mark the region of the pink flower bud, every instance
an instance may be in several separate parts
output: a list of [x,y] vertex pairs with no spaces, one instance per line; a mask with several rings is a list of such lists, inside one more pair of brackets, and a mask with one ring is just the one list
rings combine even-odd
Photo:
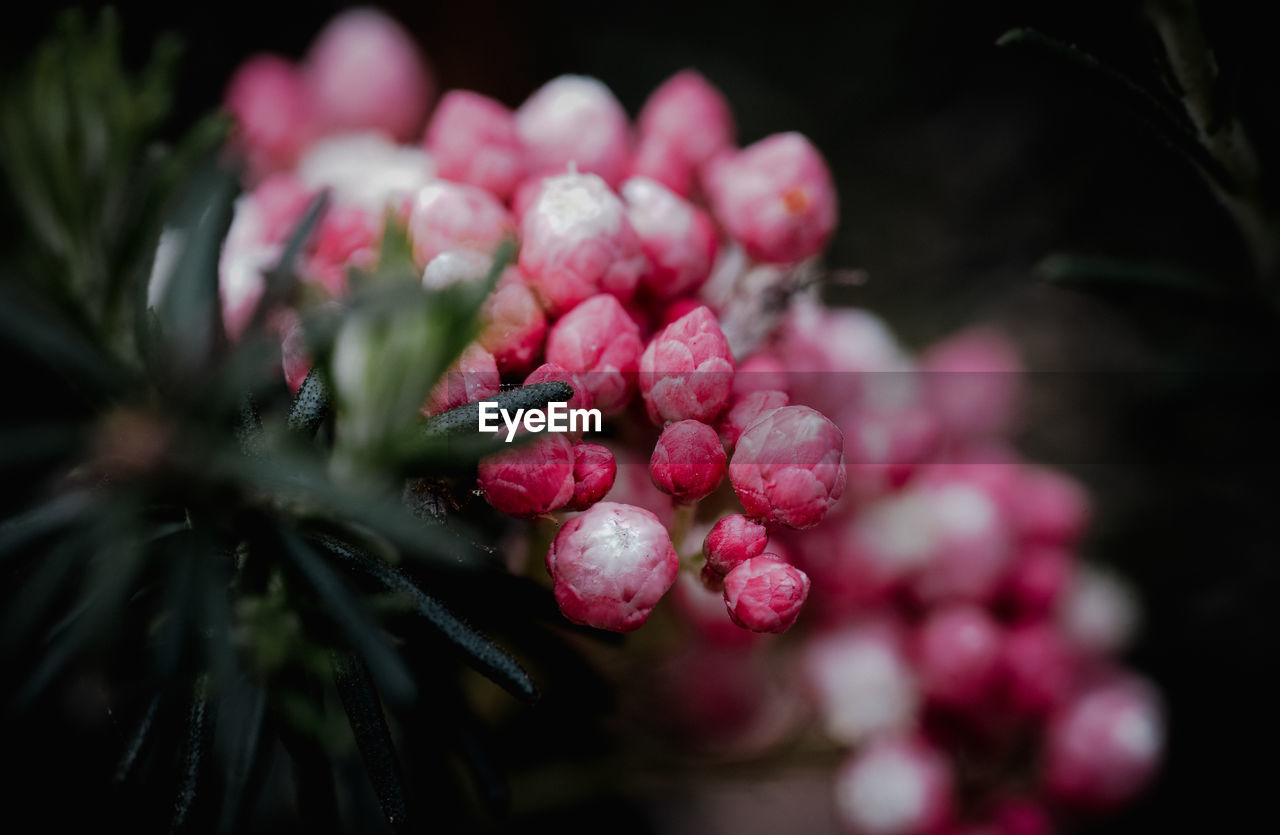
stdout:
[[314,362],[308,350],[304,331],[300,317],[293,313],[284,332],[282,343],[282,365],[287,385],[296,396]]
[[525,149],[516,131],[514,114],[499,102],[477,93],[461,90],[451,90],[442,97],[432,117],[425,139],[426,146],[436,160],[438,174],[443,178],[475,186],[491,193],[500,200],[507,201],[525,176]]
[[560,174],[572,163],[581,172],[599,175],[610,187],[616,186],[626,174],[630,153],[629,125],[626,113],[608,88],[596,79],[566,74],[547,82],[525,101],[515,113],[516,128],[527,149],[529,172],[535,174]]
[[600,178],[592,174],[569,173],[544,179],[532,203],[522,215],[520,265],[528,276],[531,285],[551,315],[561,315],[591,296],[602,292],[611,294],[623,301],[630,299],[641,274],[648,267],[639,239],[627,218],[623,203]]
[[706,422],[714,421],[728,404],[732,388],[733,360],[728,344],[713,313],[707,307],[699,307],[662,330],[650,341],[639,361],[639,387],[649,415],[655,424],[690,419]]
[[984,706],[999,680],[1001,666],[1002,635],[1000,627],[984,609],[969,605],[953,605],[933,610],[919,628],[916,641],[917,672],[925,695],[939,704],[951,708],[972,709]]
[[332,297],[342,297],[347,291],[347,272],[350,267],[369,268],[376,259],[378,243],[382,232],[382,221],[369,212],[357,206],[333,206],[325,213],[316,232],[313,251],[307,262],[306,277],[323,286]]
[[939,476],[920,488],[932,508],[932,524],[935,551],[930,560],[929,570],[921,573],[916,579],[914,589],[917,596],[926,603],[950,601],[988,603],[999,590],[1013,555],[1011,535],[997,498],[983,484],[965,479]]
[[569,385],[575,392],[567,403],[568,409],[587,409],[593,407],[593,401],[591,393],[583,379],[582,375],[569,371],[561,366],[548,362],[539,366],[525,378],[523,385],[548,382],[563,382]]
[[606,448],[597,444],[581,443],[574,446],[574,495],[564,509],[572,511],[582,511],[587,509],[605,496],[613,488],[617,469],[614,455]]
[[726,575],[739,564],[763,553],[768,542],[768,533],[764,526],[740,514],[733,514],[723,518],[714,525],[704,541],[703,550],[707,566],[718,575]]
[[787,631],[794,623],[808,595],[810,584],[808,576],[775,555],[766,553],[749,559],[737,565],[725,577],[723,594],[726,606],[733,621],[744,628],[757,632],[779,633]]
[[500,391],[501,383],[499,372],[493,356],[478,344],[472,342],[439,381],[434,386],[422,411],[428,417],[471,402],[495,395]]
[[1053,545],[1070,545],[1078,541],[1088,524],[1090,513],[1089,498],[1081,484],[1065,474],[1043,467],[1025,466],[1020,474],[1018,489],[1011,494],[1013,520],[1019,535],[1025,539]]
[[330,132],[376,129],[399,141],[407,141],[418,136],[434,94],[434,82],[416,43],[399,24],[381,12],[368,8],[359,8],[339,14],[330,21],[313,42],[304,65],[304,76],[320,123]]
[[1056,630],[1046,623],[1034,623],[1015,627],[1008,632],[1003,648],[1002,673],[1005,680],[1005,701],[1016,714],[1036,718],[1043,717],[1063,702],[1069,694],[1075,679],[1076,669],[1070,650]]
[[666,327],[705,304],[697,297],[685,297],[674,301],[663,309],[658,324],[658,330]]
[[796,262],[818,254],[824,248],[836,226],[837,203],[834,183],[826,163],[815,147],[800,133],[784,133],[768,137],[738,152],[718,157],[708,165],[706,182],[715,214],[725,229],[752,257],[765,262],[782,263]]
[[439,254],[455,250],[470,250],[491,254],[505,239],[514,237],[514,221],[503,205],[489,193],[473,186],[443,181],[437,181],[422,188],[415,198],[408,226],[416,262],[424,266]]
[[802,657],[803,674],[812,694],[824,731],[834,741],[851,745],[859,744],[884,733],[909,728],[916,720],[918,694],[915,681],[896,629],[885,623],[872,623],[842,628],[810,640]]
[[973,329],[948,338],[925,352],[922,361],[925,396],[941,423],[944,433],[951,438],[966,441],[980,440],[1008,434],[1017,418],[1022,398],[1022,365],[1015,346],[1003,335],[993,330]]
[[645,140],[660,138],[670,144],[673,154],[691,168],[697,168],[718,152],[733,146],[736,133],[732,114],[724,95],[700,74],[692,70],[684,70],[672,76],[655,89],[642,108],[637,121],[639,131]]
[[505,373],[524,371],[531,367],[541,353],[548,328],[545,315],[518,267],[508,267],[493,292],[486,300],[481,311],[482,329],[478,342],[493,354],[499,370]]
[[732,451],[745,428],[761,417],[789,404],[789,397],[781,391],[756,391],[741,397],[735,396],[729,409],[721,419],[718,425],[719,434],[726,448]]
[[705,424],[695,420],[685,420],[668,425],[657,441],[650,460],[650,473],[655,485],[681,502],[692,503],[704,498],[716,489],[724,478],[727,462],[723,448],[715,431]]
[[874,741],[854,753],[837,772],[835,790],[837,809],[841,820],[855,835],[927,835],[943,826],[952,815],[954,802],[951,770],[943,755],[921,741],[907,738],[885,737]]
[[1059,610],[1059,623],[1063,633],[1073,646],[1089,654],[1101,656],[1115,654],[1127,649],[1139,627],[1141,619],[1140,603],[1137,595],[1130,585],[1113,572],[1087,563],[1079,563]]
[[855,496],[867,498],[903,487],[937,452],[940,438],[937,421],[931,413],[918,406],[882,409],[855,407],[852,414],[840,421],[844,432],[846,455],[851,490]]
[[501,512],[518,517],[534,517],[560,508],[573,498],[575,487],[573,446],[563,435],[547,433],[532,441],[482,459],[478,467],[478,483],[488,503]]
[[426,152],[416,147],[396,145],[380,133],[367,132],[331,136],[310,144],[299,160],[296,170],[297,177],[310,189],[330,188],[335,205],[353,205],[364,209],[381,219],[389,208],[402,218],[406,216],[418,191],[433,181],[434,166]]
[[679,560],[663,525],[652,513],[637,507],[609,502],[599,502],[563,526],[555,538],[546,556],[547,568],[554,582],[554,594],[563,614],[571,621],[617,632],[633,631],[644,623],[653,608],[674,582],[679,570]]
[[695,292],[708,278],[715,260],[717,242],[714,227],[706,214],[658,182],[644,177],[633,177],[622,184],[621,194],[626,204],[628,219],[639,237],[650,267],[641,278],[641,286],[655,299],[671,299]]
[[1143,681],[1130,677],[1099,685],[1079,695],[1052,720],[1049,727],[1043,765],[1044,784],[1054,798],[1074,807],[1097,811],[1112,809],[1132,799],[1150,781],[1162,756],[1164,737],[1162,713],[1155,692]]
[[641,351],[638,327],[614,296],[598,295],[580,304],[554,324],[547,338],[546,357],[548,361],[580,375],[591,396],[593,405],[607,415],[616,414],[625,407],[630,397],[637,364]]
[[764,415],[745,429],[738,441],[729,469],[730,480],[748,515],[763,520],[766,525],[781,525],[798,529],[811,527],[821,521],[843,492],[846,480],[842,435],[837,427],[819,412],[804,406],[786,406]]
[[738,364],[734,377],[733,390],[734,397],[747,395],[759,391],[778,391],[789,394],[789,380],[787,366],[773,354],[761,352],[752,355]]
[[1013,614],[1020,619],[1028,620],[1046,617],[1056,609],[1071,581],[1073,569],[1072,556],[1066,551],[1057,547],[1034,545],[1025,548],[1017,555],[1003,583],[1002,597]]
[[692,197],[695,188],[697,171],[680,151],[679,143],[666,137],[657,135],[642,135],[636,145],[630,163],[629,176],[647,178],[661,184],[676,194],[686,198]]
[[310,100],[301,76],[292,63],[279,56],[263,54],[250,57],[236,71],[228,85],[224,98],[224,105],[236,122],[237,133],[235,138],[245,155],[250,182],[256,182],[273,172],[287,170],[294,165],[301,151],[312,138],[314,129]]

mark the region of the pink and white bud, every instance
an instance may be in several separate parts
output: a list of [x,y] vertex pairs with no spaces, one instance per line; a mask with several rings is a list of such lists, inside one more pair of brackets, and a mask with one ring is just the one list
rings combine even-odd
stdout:
[[479,344],[472,343],[463,352],[432,389],[422,410],[425,416],[431,416],[468,403],[497,395],[501,388],[501,379],[494,357]]
[[873,741],[853,754],[836,772],[835,797],[840,821],[857,835],[928,835],[944,826],[954,812],[953,781],[950,767],[942,753],[920,740],[902,737],[887,737]]
[[582,76],[564,75],[549,81],[536,91],[520,106],[515,115],[516,130],[526,149],[529,174],[559,174],[572,164],[578,171],[598,175],[611,187],[616,187],[626,174],[630,153],[630,129],[626,113],[608,88],[598,80]]
[[478,342],[493,354],[499,370],[504,373],[519,372],[529,369],[541,354],[548,328],[544,312],[526,282],[520,268],[512,266],[506,269],[496,288],[485,301],[481,311],[482,327]]
[[625,206],[600,177],[593,174],[568,173],[544,179],[532,203],[522,215],[520,265],[528,276],[531,286],[551,315],[560,315],[597,293],[609,293],[626,302],[633,295],[640,276],[648,267],[640,241],[627,218]]
[[733,393],[735,397],[745,396],[758,391],[778,391],[789,394],[789,376],[787,366],[772,353],[759,352],[754,354],[737,364],[733,386]]
[[653,608],[674,582],[679,570],[679,560],[665,528],[655,515],[641,508],[610,502],[598,502],[581,515],[567,522],[556,536],[546,556],[547,568],[554,582],[554,594],[563,614],[573,622],[618,632],[633,631],[645,622]]
[[1016,348],[1002,333],[988,329],[976,328],[952,336],[926,351],[921,362],[926,400],[940,420],[944,433],[950,438],[963,441],[975,441],[1006,435],[1013,427],[1018,418],[1023,397],[1022,364]]
[[1058,622],[1063,633],[1073,646],[1090,654],[1101,656],[1118,654],[1129,647],[1140,625],[1141,609],[1138,595],[1130,585],[1114,572],[1086,563],[1078,563],[1069,587],[1058,612]]
[[710,426],[695,420],[684,420],[668,425],[661,434],[654,448],[650,461],[650,473],[655,485],[681,503],[694,503],[712,493],[723,480],[727,464],[727,457],[716,433]]
[[1005,701],[1015,714],[1033,718],[1042,718],[1059,706],[1067,699],[1075,682],[1077,668],[1070,649],[1057,631],[1048,623],[1041,622],[1016,626],[1008,631],[1003,648],[1002,671],[1005,689]]
[[539,366],[525,378],[523,385],[529,385],[548,382],[562,382],[567,384],[572,388],[574,393],[566,404],[569,409],[588,409],[593,407],[593,400],[591,392],[584,381],[582,375],[569,371],[561,366],[548,362]]
[[1012,514],[1017,531],[1023,539],[1054,545],[1071,545],[1078,541],[1089,523],[1090,505],[1088,494],[1080,483],[1063,473],[1044,467],[1026,466],[1020,475],[1018,489],[1012,493]]
[[733,514],[720,519],[712,528],[704,540],[703,551],[707,566],[714,572],[722,576],[727,574],[738,565],[763,553],[768,543],[768,531],[764,526],[740,514]]
[[735,448],[742,433],[747,427],[761,417],[779,408],[789,405],[789,398],[783,391],[756,391],[743,396],[734,396],[731,406],[718,423],[718,431],[721,439],[726,448],[731,451]]
[[717,157],[708,164],[705,181],[715,215],[725,229],[754,259],[772,263],[794,263],[819,254],[832,236],[837,220],[837,198],[830,170],[818,150],[801,134],[792,132],[770,136],[740,151]]
[[602,499],[612,488],[615,481],[617,469],[615,458],[610,450],[597,444],[581,443],[574,446],[574,491],[573,496],[564,509],[571,511],[584,511]]
[[667,79],[647,99],[638,116],[637,125],[643,140],[663,139],[670,145],[671,153],[691,169],[696,169],[721,151],[733,147],[736,130],[729,105],[722,93],[704,77],[694,70],[684,70]]
[[346,295],[349,268],[369,269],[376,260],[379,241],[382,233],[382,219],[363,209],[353,206],[333,206],[325,213],[316,231],[312,252],[306,263],[305,278],[324,287],[331,297],[337,298]]
[[1133,676],[1101,684],[1082,693],[1053,718],[1048,729],[1042,774],[1045,787],[1056,800],[1069,806],[1094,811],[1106,811],[1133,799],[1151,780],[1162,757],[1165,733],[1162,713],[1156,693],[1147,683]]
[[938,449],[940,437],[937,419],[924,408],[913,406],[885,409],[855,407],[839,421],[845,436],[845,447],[851,493],[864,499],[902,488],[925,465],[932,460]]
[[728,344],[713,313],[707,307],[699,307],[662,330],[651,340],[639,360],[639,387],[650,418],[656,424],[691,419],[706,423],[714,421],[727,406],[731,395],[733,372],[733,359]]
[[739,563],[724,578],[724,600],[730,616],[737,625],[755,632],[779,633],[787,631],[794,623],[808,595],[810,584],[808,576],[776,555],[765,553]]
[[435,93],[435,83],[417,44],[399,24],[383,13],[370,8],[358,8],[339,14],[330,21],[313,42],[304,63],[304,76],[319,124],[329,132],[377,130],[398,141],[408,141],[418,136]]
[[429,156],[420,148],[396,145],[380,133],[353,133],[331,136],[309,145],[298,162],[295,174],[311,190],[330,188],[335,205],[349,205],[364,209],[381,219],[388,209],[406,213],[418,192],[434,178],[434,166]]
[[819,523],[842,494],[846,480],[842,433],[834,424],[819,412],[804,406],[785,406],[762,416],[744,430],[738,441],[729,469],[730,479],[747,515],[761,520],[768,526],[779,525],[799,529],[809,528]]
[[676,141],[660,135],[640,135],[630,160],[629,176],[646,178],[659,183],[681,197],[689,198],[693,196],[698,178],[698,171],[685,157]]
[[985,610],[972,605],[958,604],[932,610],[918,629],[915,645],[916,669],[924,695],[938,704],[952,709],[974,709],[984,706],[1000,680],[1003,636],[1001,628]]
[[953,601],[985,603],[993,599],[1000,588],[1014,553],[1009,528],[996,497],[981,484],[962,479],[940,477],[920,487],[932,507],[936,553],[931,557],[929,570],[920,574],[913,585],[916,595],[926,603]]
[[641,277],[640,286],[656,300],[672,299],[696,292],[710,275],[717,249],[716,233],[711,221],[705,213],[660,183],[644,177],[632,177],[622,184],[620,192],[626,204],[628,219],[639,237],[650,267]]
[[423,187],[415,197],[408,224],[415,260],[424,266],[441,253],[458,250],[468,250],[491,254],[505,240],[515,237],[515,223],[509,212],[493,195],[477,187],[444,181],[437,181]]
[[546,345],[546,360],[579,375],[591,395],[592,405],[606,415],[613,415],[624,409],[632,393],[637,366],[642,350],[638,327],[614,296],[602,294],[584,301],[556,322],[551,328]]
[[897,631],[887,624],[874,623],[848,627],[810,639],[802,655],[803,673],[825,732],[833,741],[856,746],[885,732],[907,729],[915,723],[919,698],[914,676]]
[[516,131],[514,114],[501,103],[477,93],[461,90],[451,90],[442,97],[433,115],[426,134],[425,143],[436,162],[438,174],[444,179],[472,185],[489,192],[503,202],[509,200],[526,175],[525,148]]
[[224,106],[236,122],[235,141],[244,154],[249,182],[258,182],[271,173],[291,169],[302,150],[313,139],[315,129],[310,99],[301,75],[293,64],[279,55],[259,54],[251,57],[239,66],[230,81],[224,96]]
[[575,490],[573,445],[564,435],[547,433],[528,443],[483,458],[478,465],[478,484],[487,502],[499,511],[520,518],[538,516],[563,507],[572,499]]
[[1015,558],[1010,569],[1003,582],[1001,597],[1014,616],[1021,620],[1030,620],[1048,617],[1057,609],[1071,583],[1074,569],[1074,562],[1070,553],[1061,548],[1041,545],[1032,545],[1024,548]]

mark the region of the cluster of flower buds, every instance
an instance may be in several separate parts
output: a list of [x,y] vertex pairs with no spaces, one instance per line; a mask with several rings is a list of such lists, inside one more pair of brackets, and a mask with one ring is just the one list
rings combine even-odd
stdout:
[[[407,35],[381,14],[357,10],[334,19],[299,68],[280,58],[251,58],[226,93],[250,189],[240,200],[219,267],[225,322],[234,339],[255,313],[264,278],[314,193],[327,188],[332,201],[301,261],[302,279],[340,303],[347,269],[373,262],[388,214],[404,222],[425,288],[436,289],[485,275],[500,244],[512,240],[519,249],[483,308],[480,334],[422,406],[426,415],[495,395],[503,384],[564,381],[575,391],[570,408],[599,410],[605,431],[540,435],[480,461],[477,491],[497,510],[516,518],[552,518],[561,525],[544,557],[557,602],[569,620],[608,630],[635,630],[659,609],[686,629],[676,703],[740,739],[779,740],[805,711],[778,707],[793,696],[849,759],[834,777],[835,806],[851,831],[879,835],[951,831],[1045,833],[1056,809],[1106,809],[1140,790],[1160,759],[1162,725],[1154,691],[1113,662],[1135,627],[1135,601],[1122,582],[1074,558],[1090,514],[1086,494],[1070,477],[1024,461],[1008,446],[1021,403],[1019,356],[998,333],[972,330],[913,357],[870,312],[827,309],[799,287],[835,230],[838,199],[821,152],[800,133],[775,134],[740,149],[725,97],[699,73],[684,70],[657,87],[633,122],[605,84],[569,75],[547,82],[515,110],[474,91],[447,91],[432,110],[433,80]],[[763,668],[784,663],[804,687],[744,686],[732,722],[720,710],[725,682],[758,682]],[[284,342],[287,377],[296,388],[307,368],[294,325]]]

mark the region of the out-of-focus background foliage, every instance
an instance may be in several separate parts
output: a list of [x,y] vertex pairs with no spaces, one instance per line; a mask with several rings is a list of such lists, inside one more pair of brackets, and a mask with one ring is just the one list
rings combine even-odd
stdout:
[[[1034,51],[996,48],[995,39],[1010,27],[1028,25],[1080,46],[1154,88],[1164,82],[1159,45],[1136,3],[1108,0],[793,2],[679,3],[501,2],[497,0],[419,1],[382,4],[418,37],[445,88],[472,88],[514,105],[548,78],[568,71],[601,77],[633,114],[647,93],[675,70],[694,65],[721,87],[734,106],[743,143],[780,130],[802,130],[828,156],[840,190],[842,220],[827,263],[867,271],[864,285],[838,288],[834,299],[874,309],[914,347],[974,320],[990,320],[1010,331],[1027,355],[1033,397],[1021,443],[1030,455],[1080,476],[1095,495],[1099,518],[1088,556],[1116,565],[1140,586],[1146,605],[1145,630],[1131,660],[1165,689],[1171,721],[1168,761],[1147,797],[1096,827],[1096,832],[1253,831],[1271,818],[1280,714],[1275,683],[1280,652],[1279,436],[1272,390],[1279,380],[1280,314],[1257,294],[1245,244],[1203,180],[1111,89],[1071,65]],[[128,59],[137,67],[160,31],[177,31],[185,41],[172,129],[176,135],[218,102],[232,69],[252,51],[273,50],[295,57],[342,3],[280,4],[118,2]],[[1236,0],[1201,3],[1235,109],[1255,140],[1265,171],[1280,163],[1279,52],[1260,4]],[[0,740],[10,782],[3,795],[51,801],[102,761],[73,720],[39,752]],[[0,68],[7,78],[51,26],[56,6],[11,8],[0,34]],[[4,412],[30,417],[46,409],[37,379],[4,358]],[[1049,283],[1042,261],[1052,254],[1076,256],[1077,282]],[[633,808],[582,810],[612,815],[597,828],[645,828]],[[1123,278],[1134,274],[1203,282],[1208,293]],[[24,495],[17,476],[1,487],[6,510]],[[43,819],[48,827],[78,804],[74,791]],[[17,222],[0,206],[0,234],[7,250]]]

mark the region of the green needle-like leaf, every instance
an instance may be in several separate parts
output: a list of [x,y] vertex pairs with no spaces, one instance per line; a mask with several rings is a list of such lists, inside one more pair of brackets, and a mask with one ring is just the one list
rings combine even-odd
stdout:
[[212,744],[216,708],[211,702],[208,677],[201,675],[196,682],[188,716],[187,731],[178,778],[179,782],[170,832],[184,832],[190,822],[189,817],[197,796],[202,771],[207,767],[207,756]]
[[317,367],[313,367],[306,376],[293,402],[288,417],[288,428],[302,437],[312,437],[332,412],[332,397],[322,371]]
[[400,765],[382,707],[368,670],[358,658],[348,653],[334,653],[331,657],[336,687],[346,713],[359,751],[384,814],[393,831],[404,832],[410,829],[407,800]]

